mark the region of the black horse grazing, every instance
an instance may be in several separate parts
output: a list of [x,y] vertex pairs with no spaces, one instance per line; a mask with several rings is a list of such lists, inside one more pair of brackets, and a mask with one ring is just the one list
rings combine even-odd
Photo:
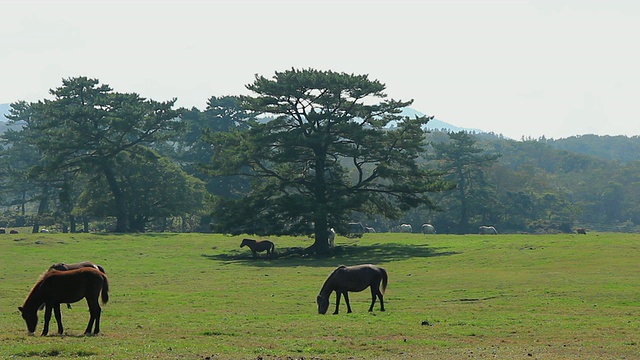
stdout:
[[23,305],[18,308],[21,313],[30,334],[34,334],[38,321],[37,311],[46,305],[44,327],[41,335],[44,336],[48,334],[49,325],[52,309],[58,326],[58,333],[63,334],[60,306],[61,303],[73,303],[85,298],[89,307],[90,319],[84,334],[90,334],[94,325],[93,334],[98,334],[100,330],[100,321],[101,309],[98,299],[101,295],[102,304],[107,304],[109,287],[106,275],[95,268],[89,267],[83,267],[78,269],[66,271],[51,270],[46,272],[35,285],[27,297]]
[[[380,267],[369,264],[346,267],[348,266],[341,265],[334,270],[324,283],[317,298],[318,310],[319,314],[325,314],[329,305],[329,298],[332,292],[336,291],[336,306],[333,314],[338,314],[341,295],[344,295],[348,313],[352,313],[348,296],[348,292],[359,292],[369,287],[371,288],[372,301],[368,311],[372,312],[377,297],[380,299],[381,311],[385,311],[384,306],[383,294],[386,289],[388,281],[388,276],[386,270]],[[382,292],[379,288],[382,281]]]
[[257,257],[257,252],[261,252],[266,251],[267,253],[267,257],[273,256],[275,249],[274,243],[268,240],[262,240],[258,241],[251,239],[246,238],[242,240],[240,247],[248,246],[252,252],[254,260]]

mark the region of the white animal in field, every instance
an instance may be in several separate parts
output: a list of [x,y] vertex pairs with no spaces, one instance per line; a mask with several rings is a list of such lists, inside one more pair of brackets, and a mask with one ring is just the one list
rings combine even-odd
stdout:
[[400,225],[400,232],[408,233],[412,233],[412,226],[409,224],[404,223]]
[[436,234],[436,231],[434,226],[430,224],[426,223],[422,225],[422,230],[423,234]]
[[335,239],[336,233],[334,229],[335,228],[330,228],[328,234],[328,242],[330,247],[334,247],[335,243]]
[[480,226],[479,229],[479,234],[497,234],[497,230],[492,226]]

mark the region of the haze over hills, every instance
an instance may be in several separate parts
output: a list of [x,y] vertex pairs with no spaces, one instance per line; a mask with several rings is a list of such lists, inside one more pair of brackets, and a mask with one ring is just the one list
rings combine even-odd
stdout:
[[[435,118],[427,123],[426,128],[430,130],[441,130],[454,132],[458,132],[463,130],[474,133],[481,133],[485,132],[479,129],[465,128],[458,127]],[[426,115],[411,108],[406,107],[400,115],[411,117],[417,116],[420,117]]]
[[9,114],[10,104],[0,104],[0,121],[6,122],[8,120],[5,116],[5,114]]
[[[434,118],[427,124],[426,128],[432,130],[441,130],[457,132],[463,130],[476,133],[482,133],[483,131],[479,129],[460,128],[456,126]],[[10,104],[0,104],[0,121],[5,122],[8,120],[4,115],[9,113]],[[411,108],[405,108],[401,115],[406,116],[412,117],[416,116],[425,116],[425,114]]]
[[0,133],[4,133],[5,132],[7,128],[7,124],[5,123],[9,120],[4,115],[9,113],[10,105],[11,104],[0,104]]

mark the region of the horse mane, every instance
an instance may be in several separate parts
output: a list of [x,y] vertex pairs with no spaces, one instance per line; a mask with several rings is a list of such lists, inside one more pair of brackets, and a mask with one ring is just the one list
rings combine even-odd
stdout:
[[324,283],[320,291],[320,294],[323,294],[326,290],[327,286],[329,286],[329,285],[333,279],[336,273],[340,270],[347,268],[347,266],[343,265],[339,265],[339,266],[335,268],[332,272],[327,278]]
[[[44,281],[48,276],[49,272],[43,272],[45,273],[41,274],[38,280],[32,288],[29,293],[25,299],[23,303],[23,307],[25,307],[34,294],[42,285]],[[41,310],[44,304],[44,302],[41,304],[39,304],[39,310]]]
[[339,265],[339,266],[335,268],[329,276],[327,280],[327,281],[335,275],[335,273],[342,269],[346,269],[348,267],[344,265]]

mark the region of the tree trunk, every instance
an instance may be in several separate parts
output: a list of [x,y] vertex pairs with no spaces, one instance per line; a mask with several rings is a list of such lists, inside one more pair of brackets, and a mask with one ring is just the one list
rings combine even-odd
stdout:
[[70,214],[68,217],[69,221],[70,231],[71,233],[75,233],[77,229],[76,228],[76,221],[75,216]]
[[32,233],[37,233],[41,230],[39,228],[40,224],[40,220],[43,214],[48,210],[49,204],[49,187],[45,183],[42,187],[42,192],[38,208],[37,214],[34,220],[33,228],[32,229]]
[[315,167],[316,171],[315,176],[314,193],[316,206],[314,216],[314,228],[315,238],[314,243],[309,249],[316,253],[325,253],[329,251],[328,238],[328,219],[326,189],[327,186],[324,172],[326,163],[326,152],[321,148],[314,149],[315,155]]
[[26,191],[23,191],[22,194],[22,200],[20,206],[20,212],[22,216],[25,216],[26,212]]
[[457,170],[459,181],[459,190],[460,212],[460,216],[459,231],[462,233],[467,233],[469,230],[468,205],[466,195],[466,181],[464,173],[462,167],[459,167]]
[[118,233],[124,233],[128,231],[128,217],[126,203],[122,192],[113,171],[109,166],[105,164],[102,168],[104,174],[115,201],[116,209],[116,227],[114,231]]

